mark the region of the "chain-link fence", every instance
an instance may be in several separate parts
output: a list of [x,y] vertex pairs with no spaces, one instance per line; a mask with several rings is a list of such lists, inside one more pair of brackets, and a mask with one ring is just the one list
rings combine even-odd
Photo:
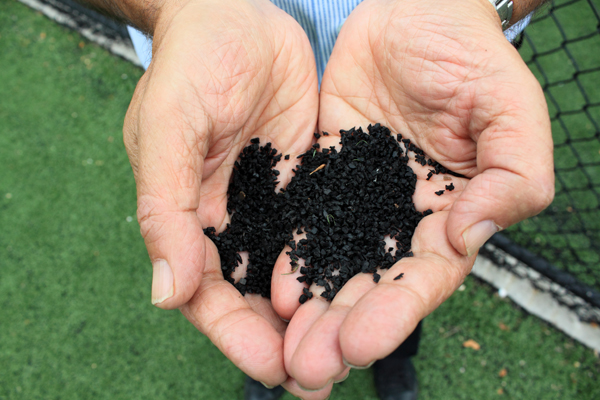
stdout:
[[[544,89],[551,117],[555,151],[556,197],[550,207],[539,215],[508,229],[505,233],[490,242],[515,256],[554,281],[578,295],[595,307],[600,307],[600,22],[600,0],[554,0],[541,9],[526,30],[520,52],[523,58]],[[579,314],[584,320],[589,318]]]

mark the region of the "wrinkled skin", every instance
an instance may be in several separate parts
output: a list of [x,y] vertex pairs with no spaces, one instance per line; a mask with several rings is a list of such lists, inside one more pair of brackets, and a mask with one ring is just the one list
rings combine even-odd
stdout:
[[[202,1],[173,2],[173,7],[160,15],[154,34],[153,62],[138,84],[127,114],[124,130],[125,143],[136,180],[138,199],[138,220],[152,262],[165,259],[174,273],[173,295],[156,305],[168,309],[180,307],[184,315],[242,370],[252,377],[269,385],[277,385],[288,379],[283,364],[283,335],[286,324],[275,314],[269,301],[254,295],[243,296],[223,278],[217,251],[213,243],[203,235],[203,228],[214,226],[220,232],[228,221],[226,192],[233,164],[241,150],[254,137],[259,137],[263,143],[270,141],[278,150],[291,154],[300,154],[311,146],[317,121],[318,105],[317,73],[311,47],[301,27],[289,16],[269,2],[261,0],[254,2],[236,0]],[[278,166],[282,183],[289,179],[293,164],[282,161]]]
[[[389,354],[409,335],[419,321],[441,304],[459,285],[471,269],[478,247],[469,233],[474,225],[485,220],[503,228],[535,214],[548,205],[553,196],[552,145],[548,114],[541,89],[512,46],[503,37],[497,15],[487,0],[467,0],[445,4],[435,0],[366,0],[354,10],[342,28],[318,93],[314,58],[306,36],[296,22],[266,0],[182,0],[161,13],[154,32],[153,62],[139,83],[126,118],[124,136],[138,189],[138,218],[151,260],[166,260],[174,274],[173,295],[156,303],[160,308],[180,308],[186,317],[246,374],[271,386],[285,382],[286,389],[306,400],[326,398],[334,382],[348,375],[348,364],[362,367]],[[299,154],[310,147],[314,130],[331,132],[379,122],[411,139],[432,158],[469,178],[451,178],[456,189],[439,197],[432,194],[450,182],[438,175],[426,182],[427,168],[414,167],[419,179],[414,199],[417,208],[437,211],[420,222],[412,242],[414,257],[398,261],[375,285],[370,275],[356,275],[330,304],[316,297],[299,307],[298,298],[302,287],[289,272],[289,260],[283,252],[273,274],[272,301],[240,294],[223,279],[215,246],[201,232],[210,225],[222,230],[227,222],[226,191],[234,160],[253,136],[269,142],[282,153]],[[283,185],[290,179],[293,158],[278,165]],[[337,136],[321,137],[321,148],[337,144]],[[393,278],[403,271],[405,278],[394,282]],[[278,316],[291,320],[288,327]]]
[[[477,250],[469,230],[476,223],[491,220],[497,226],[505,228],[539,212],[552,201],[554,189],[551,131],[547,108],[541,88],[514,48],[503,36],[497,14],[487,1],[475,0],[444,4],[434,0],[404,0],[398,1],[366,0],[353,11],[341,30],[323,78],[320,96],[319,131],[331,131],[378,122],[412,140],[431,157],[466,178],[450,177],[456,189],[438,197],[433,193],[451,182],[438,175],[426,182],[427,168],[411,164],[418,177],[414,201],[418,210],[432,209],[436,212],[421,221],[412,240],[414,257],[402,259],[382,275],[380,282],[375,285],[371,275],[360,274],[351,279],[330,304],[318,296],[300,306],[297,300],[304,285],[294,280],[299,274],[281,275],[289,270],[289,260],[284,251],[278,261],[273,277],[273,303],[280,316],[291,320],[286,333],[284,354],[286,370],[304,388],[322,390],[304,395],[304,400],[327,397],[333,383],[349,373],[349,366],[363,367],[390,354],[413,330],[418,322],[434,310],[458,288],[472,268]],[[338,144],[338,137],[322,137],[321,147]],[[402,271],[404,279],[393,281]]]

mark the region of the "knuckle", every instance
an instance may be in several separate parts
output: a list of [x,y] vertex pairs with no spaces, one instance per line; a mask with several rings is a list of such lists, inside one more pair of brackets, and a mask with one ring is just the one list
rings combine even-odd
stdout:
[[531,190],[533,211],[537,214],[542,211],[546,208],[552,203],[555,194],[554,175],[553,173],[549,173],[537,179],[536,184],[531,186],[533,190]]
[[555,183],[554,164],[552,158],[553,148],[550,143],[546,152],[541,150],[535,160],[528,160],[528,162],[523,164],[529,167],[525,170],[521,170],[519,174],[520,178],[518,187],[526,197],[525,203],[529,209],[527,217],[538,214],[551,204],[554,198],[555,192]]
[[140,227],[140,232],[146,243],[146,245],[160,240],[163,235],[164,228],[166,223],[166,217],[164,213],[162,213],[157,205],[157,199],[147,195],[141,195],[138,200],[138,205],[137,216]]
[[476,214],[478,210],[478,204],[476,196],[470,196],[466,192],[462,197],[457,200],[452,206],[453,214],[457,214],[465,216],[472,214]]
[[147,74],[144,74],[137,85],[126,113],[123,126],[123,141],[135,175],[137,175],[139,146],[138,139],[138,128],[141,100],[145,91],[147,80]]

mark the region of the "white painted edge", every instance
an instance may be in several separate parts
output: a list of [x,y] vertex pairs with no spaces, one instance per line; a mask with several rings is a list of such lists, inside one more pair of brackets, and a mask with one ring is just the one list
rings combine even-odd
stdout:
[[60,11],[50,5],[42,3],[37,0],[18,0],[22,3],[36,10],[41,12],[49,18],[60,24],[68,27],[79,32],[83,36],[87,39],[105,48],[112,53],[123,58],[137,66],[143,67],[132,45],[121,41],[114,40],[102,35],[101,33],[95,32],[90,28],[84,28],[78,27],[76,23],[70,15]]
[[[535,288],[529,279],[517,276],[507,269],[498,266],[488,259],[482,256],[478,256],[472,271],[473,275],[487,282],[502,291],[515,303],[530,313],[551,324],[569,336],[600,353],[600,326],[580,321],[578,315],[567,307],[559,303],[550,293],[541,291]],[[530,268],[523,265],[519,268]]]

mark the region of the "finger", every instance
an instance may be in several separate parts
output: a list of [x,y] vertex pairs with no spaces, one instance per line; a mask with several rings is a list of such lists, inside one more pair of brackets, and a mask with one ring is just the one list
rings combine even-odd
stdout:
[[[372,274],[358,274],[348,281],[330,304],[318,294],[324,290],[313,283],[310,289],[315,294],[314,298],[301,306],[294,314],[287,332],[284,347],[284,354],[286,369],[290,375],[294,377],[302,387],[313,390],[318,390],[325,387],[331,383],[335,383],[344,380],[347,376],[350,369],[344,364],[339,346],[339,329],[347,313],[361,296],[376,285]],[[395,241],[386,235],[386,247],[394,247]]]
[[[283,336],[287,325],[279,316],[275,311],[270,300],[259,295],[246,293],[244,297],[249,306],[258,314],[262,316]],[[234,283],[238,283],[240,279],[246,277],[249,260],[249,253],[245,251],[238,253],[242,261],[238,265],[231,274],[231,278],[233,279]]]
[[211,241],[207,241],[206,254],[206,267],[203,279],[197,291],[188,303],[181,307],[182,313],[204,334],[218,347],[220,351],[245,373],[254,379],[270,386],[275,386],[284,382],[287,377],[283,363],[283,337],[266,318],[254,311],[252,307],[264,311],[267,304],[265,299],[252,298],[253,305],[249,304],[234,286],[224,280],[221,271],[217,249]]
[[[289,253],[292,249],[286,245],[276,261],[273,272],[271,283],[271,297],[274,308],[279,316],[284,319],[289,321],[300,305],[299,299],[302,294],[303,289],[309,286],[305,283],[299,282],[298,279],[301,275],[300,269],[305,266],[304,260],[299,258],[296,262],[296,266],[292,268],[292,265]],[[301,240],[306,238],[306,233],[298,234],[297,231],[294,235],[293,240],[297,243]]]
[[282,337],[284,336],[287,327],[287,323],[280,318],[273,308],[272,304],[270,300],[261,296],[257,294],[247,294],[243,296],[253,311],[265,318]]
[[[288,374],[292,367],[292,359],[299,344],[313,326],[328,309],[330,305],[327,301],[319,296],[315,296],[297,309],[290,322],[287,329],[284,344],[284,361]],[[318,386],[323,387],[324,385]]]
[[[438,176],[434,176],[429,180],[422,179],[419,173],[416,174],[420,177],[417,181],[413,198],[415,209],[421,212],[430,209],[435,212],[443,210],[449,210],[456,200],[457,200],[469,181],[469,179],[453,177],[449,175]],[[416,166],[417,169],[421,166]]]
[[285,383],[282,384],[283,387],[294,396],[298,397],[304,400],[317,400],[328,399],[334,384],[339,383],[345,380],[349,375],[349,370],[348,367],[346,371],[335,379],[334,382],[329,384],[323,388],[319,390],[312,390],[301,387],[297,381],[293,377],[288,377]]
[[[298,265],[295,271],[291,269],[291,260],[288,254],[291,250],[290,246],[286,246],[281,253],[274,267],[271,288],[272,299],[274,307],[278,314],[284,319],[289,320],[300,305],[298,299],[302,294],[302,290],[308,286],[306,284],[298,282],[297,278],[301,276],[300,272],[300,268],[305,266],[302,259],[297,261]],[[340,136],[338,131],[337,133],[321,136],[318,140],[321,149],[333,147],[340,148]],[[300,234],[296,232],[293,239],[297,243],[307,236],[303,233]],[[299,160],[294,160],[294,163],[299,162]],[[305,147],[304,151],[308,150]],[[286,183],[289,182],[290,177]]]
[[[152,66],[139,81],[128,110],[124,125],[124,141],[138,187],[138,218],[153,266],[152,302],[163,308],[174,308],[188,300],[195,290],[200,279],[204,247],[202,231],[194,212],[198,201],[198,192],[193,193],[198,184],[195,178],[189,185],[186,192],[191,195],[185,200],[186,190],[178,185],[179,176],[173,172],[174,164],[167,151],[162,156],[159,149],[165,141],[172,141],[175,147],[180,141],[171,139],[171,135],[163,134],[162,130],[169,130],[163,125],[154,125],[154,120],[144,120],[148,115],[152,115],[147,106],[143,107],[143,100],[153,96],[148,90],[148,80],[152,70]],[[188,164],[179,167],[190,168]]]
[[330,395],[333,385],[333,383],[328,384],[327,386],[319,390],[314,391],[305,389],[301,387],[295,379],[289,377],[287,381],[282,385],[285,389],[293,395],[303,400],[319,400],[328,399]]
[[409,158],[408,165],[417,176],[417,181],[413,198],[415,209],[421,212],[430,209],[435,212],[443,210],[448,210],[458,198],[468,183],[470,179],[458,177],[448,174],[434,174],[435,170],[432,166],[423,165],[415,160],[415,155],[411,150],[407,154]]
[[[258,314],[264,317],[276,330],[282,336],[284,335],[287,325],[279,316],[275,311],[270,300],[259,295],[246,293],[244,297],[250,307]],[[249,253],[245,251],[239,253],[242,260],[232,273],[231,277],[235,283],[246,276],[248,263],[249,263]]]
[[124,144],[134,173],[134,176],[137,175],[139,154],[138,133],[138,124],[141,105],[141,101],[144,95],[146,89],[149,73],[146,71],[142,76],[138,82],[127,111],[124,122],[123,135]]
[[[228,198],[227,193],[232,171],[232,167],[225,162],[207,177],[205,167],[204,170],[205,174],[202,178],[202,183],[200,189],[200,205],[197,211],[197,216],[203,227],[214,227],[217,232],[222,232],[230,221],[230,216],[227,209]],[[232,153],[238,150],[234,149]]]
[[[347,375],[348,368],[343,361],[341,349],[339,345],[339,330],[345,318],[354,305],[362,296],[376,285],[371,274],[358,274],[345,284],[328,307],[320,307],[321,313],[313,313],[309,315],[306,309],[310,307],[314,300],[307,303],[298,310],[292,319],[286,337],[284,352],[286,363],[286,368],[290,376],[294,377],[303,388],[318,389],[338,380]],[[302,338],[294,348],[294,342],[297,342],[297,336]],[[290,352],[294,353],[288,362]]]
[[479,96],[473,112],[472,125],[484,127],[479,136],[474,138],[477,143],[477,168],[479,172],[469,183],[451,209],[448,221],[448,235],[455,248],[463,254],[475,254],[481,245],[497,231],[538,213],[550,204],[554,195],[553,148],[549,117],[544,96],[540,86],[519,58],[513,62],[522,67],[507,69],[512,72],[510,83],[499,85],[500,89],[491,87],[487,96]]
[[[339,336],[340,346],[344,359],[350,364],[356,366],[368,366],[374,361],[385,357],[397,348],[410,334],[421,320],[446,300],[461,283],[470,271],[475,258],[463,256],[455,250],[446,237],[446,220],[449,212],[441,211],[424,218],[419,224],[413,237],[412,248],[415,257],[403,258],[397,263],[382,277],[377,286],[365,294],[350,311],[340,327]],[[394,279],[402,273],[405,273],[401,279]]]
[[302,294],[303,289],[309,286],[300,282],[296,279],[301,276],[300,268],[304,267],[304,260],[298,260],[298,266],[295,271],[291,269],[289,256],[284,252],[292,250],[287,245],[275,265],[273,272],[271,284],[271,296],[274,308],[279,316],[284,319],[289,321],[292,317],[300,305],[299,299]]
[[178,111],[177,102],[170,87],[161,88],[148,83],[142,99],[136,125],[139,152],[136,179],[138,199],[138,220],[153,267],[152,303],[162,308],[176,308],[189,300],[198,287],[202,274],[204,257],[204,237],[201,225],[196,213],[200,199],[200,179],[202,172],[206,132],[201,132],[206,126],[200,117],[191,127]]

